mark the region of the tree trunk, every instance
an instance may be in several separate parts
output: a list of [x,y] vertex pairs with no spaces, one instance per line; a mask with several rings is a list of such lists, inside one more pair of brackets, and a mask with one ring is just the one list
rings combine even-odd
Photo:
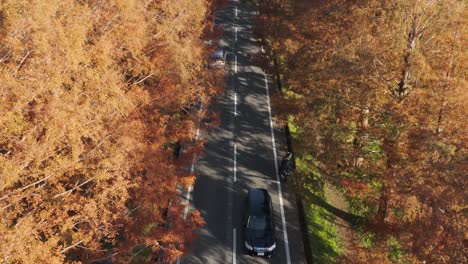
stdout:
[[383,148],[387,156],[386,167],[381,178],[382,184],[382,188],[380,194],[378,205],[378,211],[376,217],[377,222],[382,225],[384,224],[387,216],[388,209],[388,205],[391,198],[392,190],[394,190],[395,183],[397,180],[396,178],[397,176],[395,172],[397,171],[396,167],[400,160],[398,146],[398,139],[393,139],[385,138],[383,144]]
[[389,196],[389,191],[387,186],[384,182],[383,184],[380,197],[379,200],[378,210],[377,212],[376,219],[378,224],[385,224],[385,220],[387,215],[388,206]]
[[417,34],[416,30],[417,27],[416,18],[414,18],[412,24],[411,29],[408,35],[408,39],[407,46],[404,56],[404,63],[402,71],[401,78],[398,84],[396,95],[401,102],[408,92],[409,87],[408,86],[411,79],[411,75],[410,68],[412,64],[413,55],[417,40]]
[[362,108],[361,113],[361,120],[359,129],[353,143],[354,145],[355,156],[356,158],[354,162],[354,166],[359,168],[363,166],[364,160],[363,152],[362,148],[366,143],[368,139],[368,136],[367,131],[369,124],[369,107],[370,106],[366,105]]
[[441,126],[442,126],[443,118],[445,112],[446,104],[447,106],[447,101],[445,93],[448,87],[446,86],[444,89],[444,95],[442,101],[441,107],[438,114],[437,125],[436,131],[436,135],[439,136],[440,132],[442,131]]
[[461,15],[460,15],[457,26],[456,30],[455,30],[453,38],[450,49],[450,57],[449,64],[446,71],[444,78],[446,79],[442,93],[443,91],[443,97],[440,109],[438,115],[436,133],[438,137],[440,133],[446,106],[447,104],[447,97],[446,93],[450,86],[449,81],[454,70],[454,63],[455,45],[457,40],[459,36],[459,32],[461,20]]
[[411,72],[411,68],[413,60],[414,51],[417,45],[418,40],[429,26],[434,14],[430,15],[424,20],[423,19],[427,14],[429,10],[437,1],[435,0],[429,0],[424,7],[420,12],[412,16],[410,32],[408,33],[407,46],[404,55],[404,63],[402,71],[401,78],[395,91],[394,89],[394,93],[398,98],[400,102],[405,98],[409,91],[408,90],[410,89],[409,84],[412,80]]
[[282,92],[282,85],[280,75],[280,73],[278,61],[276,55],[274,58],[275,77],[277,84],[277,86],[280,92]]

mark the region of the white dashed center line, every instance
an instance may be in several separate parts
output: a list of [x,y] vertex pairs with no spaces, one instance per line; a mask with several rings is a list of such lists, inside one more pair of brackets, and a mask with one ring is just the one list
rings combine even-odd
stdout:
[[235,264],[236,264],[236,245],[237,247],[236,238],[236,228],[233,228],[233,250],[232,257],[233,255],[232,263]]
[[237,110],[237,93],[234,93],[234,116],[237,116],[238,115]]
[[237,180],[237,145],[238,144],[234,143],[234,157],[233,172],[234,182],[238,181]]
[[237,73],[237,55],[235,55],[234,68],[235,73]]

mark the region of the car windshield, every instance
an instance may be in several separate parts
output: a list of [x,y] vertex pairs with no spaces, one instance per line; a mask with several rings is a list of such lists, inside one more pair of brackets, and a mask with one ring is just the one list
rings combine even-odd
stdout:
[[224,55],[222,50],[218,50],[216,51],[209,56],[210,59],[220,59],[222,60],[224,56],[222,55]]
[[254,216],[250,216],[248,220],[248,225],[246,226],[250,229],[257,230],[262,230],[269,229],[268,218],[263,216],[264,217]]

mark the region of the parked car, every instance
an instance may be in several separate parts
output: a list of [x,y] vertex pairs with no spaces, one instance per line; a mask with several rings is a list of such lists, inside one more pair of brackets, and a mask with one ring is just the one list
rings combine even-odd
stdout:
[[276,247],[275,228],[273,218],[273,212],[271,198],[266,189],[253,188],[248,191],[246,214],[244,221],[244,241],[246,250],[250,255],[271,257],[275,251]]
[[208,61],[208,68],[213,69],[217,69],[224,68],[226,65],[226,52],[225,52],[222,50],[217,50],[210,55],[209,54]]

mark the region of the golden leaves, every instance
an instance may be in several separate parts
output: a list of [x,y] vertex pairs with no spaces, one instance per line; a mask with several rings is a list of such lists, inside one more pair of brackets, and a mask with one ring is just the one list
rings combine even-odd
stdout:
[[[206,51],[199,40],[205,30],[208,3],[204,1],[159,1],[146,5],[137,1],[41,1],[8,0],[1,5],[2,21],[0,76],[3,82],[0,88],[0,111],[6,114],[0,118],[1,135],[0,140],[0,207],[2,218],[0,233],[5,242],[0,242],[0,256],[13,261],[29,263],[61,263],[66,255],[85,261],[102,253],[102,241],[108,241],[116,252],[137,246],[142,241],[154,241],[153,245],[163,238],[168,238],[165,248],[172,259],[180,255],[185,248],[184,241],[190,239],[193,229],[200,226],[200,220],[196,223],[186,222],[182,217],[182,207],[175,204],[178,184],[193,185],[194,175],[183,177],[181,172],[188,162],[187,156],[199,151],[201,144],[188,149],[188,154],[175,162],[170,151],[164,147],[170,141],[190,142],[200,115],[183,115],[180,110],[198,99],[206,102],[213,93],[213,82],[203,68]],[[159,227],[168,221],[179,229],[174,231]],[[159,210],[148,210],[154,205],[159,208],[170,207],[170,216]],[[159,226],[146,234],[140,228],[152,224]],[[125,242],[116,238],[126,233]]]
[[189,188],[189,187],[194,185],[196,177],[196,176],[192,174],[193,175],[185,176],[181,177],[181,185],[185,188]]
[[[274,100],[282,119],[295,123],[295,138],[298,156],[315,155],[326,173],[342,184],[347,194],[355,202],[361,196],[369,196],[358,201],[360,206],[370,206],[379,216],[383,224],[378,231],[383,235],[391,231],[411,251],[407,258],[442,263],[467,261],[462,255],[463,245],[460,241],[461,225],[447,219],[463,217],[461,213],[451,208],[462,208],[465,185],[461,179],[466,161],[467,121],[466,57],[468,53],[462,48],[466,38],[466,4],[462,1],[361,1],[357,3],[346,1],[316,1],[312,4],[299,0],[289,2],[280,8],[267,4],[261,4],[260,27],[275,61],[276,77],[283,81],[283,93]],[[386,253],[372,249],[373,256]]]

